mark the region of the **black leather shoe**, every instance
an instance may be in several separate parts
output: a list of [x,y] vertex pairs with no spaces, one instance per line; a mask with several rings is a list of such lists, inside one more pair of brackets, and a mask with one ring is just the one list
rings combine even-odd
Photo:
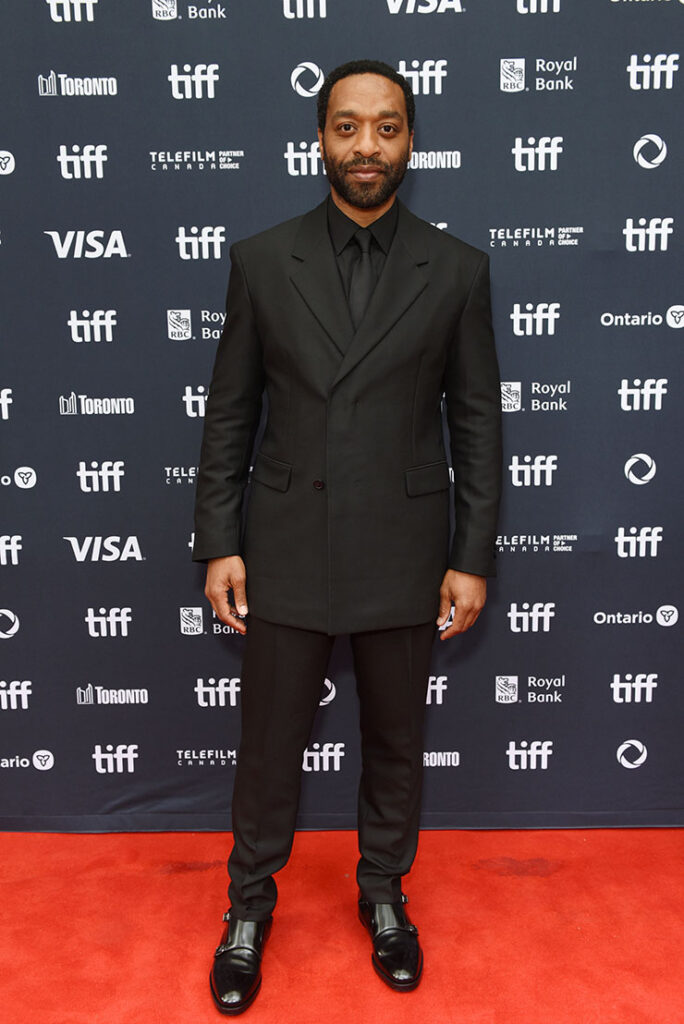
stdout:
[[271,929],[272,918],[258,922],[243,921],[231,915],[230,910],[222,917],[226,923],[220,944],[216,950],[210,978],[212,996],[219,1011],[228,1015],[238,1015],[248,1008],[257,996],[261,983],[261,961],[262,951]]
[[373,941],[373,949],[372,962],[377,974],[392,988],[399,991],[409,991],[416,988],[420,980],[423,967],[423,956],[418,939],[418,929],[409,920],[404,907],[408,900],[402,893],[401,901],[394,903],[374,903],[363,898],[359,898],[359,918],[370,933]]

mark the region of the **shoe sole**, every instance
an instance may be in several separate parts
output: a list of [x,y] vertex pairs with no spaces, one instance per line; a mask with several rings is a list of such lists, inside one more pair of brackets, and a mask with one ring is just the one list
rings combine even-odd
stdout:
[[[421,950],[421,956],[420,965],[416,977],[408,982],[401,982],[394,979],[389,976],[380,965],[376,958],[375,953],[373,953],[371,959],[374,970],[384,983],[396,991],[401,991],[405,992],[414,990],[419,985],[422,975],[424,959]],[[369,929],[360,912],[358,918],[367,933],[371,934]]]
[[253,1002],[260,991],[261,983],[261,978],[256,988],[250,997],[235,1007],[227,1007],[217,996],[214,990],[212,982],[212,976],[210,972],[210,988],[213,1000],[219,1012],[225,1015],[238,1015],[244,1012]]

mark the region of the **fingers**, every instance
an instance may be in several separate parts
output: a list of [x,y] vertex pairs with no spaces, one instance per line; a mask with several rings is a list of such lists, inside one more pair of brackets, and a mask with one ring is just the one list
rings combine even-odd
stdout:
[[436,622],[441,628],[447,620],[451,609],[451,598],[449,593],[443,590],[440,590],[440,602],[438,616]]
[[457,604],[454,609],[454,615],[452,624],[440,634],[440,641],[447,640],[456,635],[464,632],[471,628],[479,616],[482,607],[469,606],[465,607]]
[[[246,574],[243,559],[236,557],[212,560],[208,566],[205,594],[218,618],[227,625],[244,635],[246,631],[246,625],[240,617],[246,615],[248,611],[246,592]],[[228,591],[233,590],[234,604],[229,601]]]

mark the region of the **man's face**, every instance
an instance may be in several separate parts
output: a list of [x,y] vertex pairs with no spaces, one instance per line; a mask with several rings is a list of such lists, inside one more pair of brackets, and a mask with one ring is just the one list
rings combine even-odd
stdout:
[[402,181],[412,152],[413,133],[409,133],[404,94],[399,85],[380,75],[366,73],[347,77],[334,84],[330,94],[324,133],[318,132],[323,160],[333,194],[352,207],[367,209],[383,206],[391,199]]

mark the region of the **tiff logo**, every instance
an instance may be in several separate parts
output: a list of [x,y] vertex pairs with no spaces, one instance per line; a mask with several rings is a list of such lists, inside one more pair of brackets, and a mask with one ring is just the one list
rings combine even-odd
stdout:
[[553,13],[559,13],[561,0],[517,0],[517,11],[520,14]]
[[549,740],[534,740],[529,742],[523,739],[517,747],[515,741],[511,740],[506,751],[510,770],[526,770],[547,769],[550,756],[553,754],[553,742]]
[[321,163],[320,152],[320,145],[317,141],[310,144],[305,141],[299,143],[296,150],[294,142],[288,141],[286,150],[283,156],[286,161],[288,174],[292,176],[305,176],[309,175],[316,176],[319,172],[319,167],[325,173]]
[[663,527],[658,527],[644,526],[639,529],[631,526],[628,533],[624,527],[619,527],[615,540],[618,558],[648,557],[657,557],[658,547],[662,540]]
[[102,341],[109,342],[113,341],[113,329],[117,324],[117,311],[113,309],[96,309],[91,314],[89,310],[83,309],[79,317],[76,310],[72,308],[67,324],[70,329],[72,341],[76,343],[100,342]]
[[517,336],[540,336],[547,334],[552,337],[555,333],[555,324],[560,318],[560,302],[549,303],[542,302],[535,305],[527,302],[523,313],[520,303],[515,303],[511,314],[509,315],[513,325],[513,333]]
[[177,100],[204,99],[204,88],[206,84],[206,98],[211,99],[215,98],[215,85],[219,78],[219,65],[215,63],[208,64],[198,63],[193,67],[189,64],[183,64],[183,73],[179,72],[177,63],[171,65],[170,74],[166,77],[171,84],[172,97]]
[[32,683],[28,680],[13,680],[8,683],[4,680],[0,680],[0,711],[15,710],[28,710],[29,704],[29,697],[32,691]]
[[302,769],[307,772],[330,771],[340,772],[341,760],[345,753],[345,745],[342,741],[337,743],[327,742],[322,745],[314,743],[311,749],[307,748],[304,752],[302,765]]
[[621,384],[617,392],[620,397],[620,406],[623,411],[661,411],[663,398],[667,391],[668,378],[657,379],[651,378],[645,379],[642,384],[641,379],[635,378],[630,385],[627,379],[622,379]]
[[428,681],[426,701],[427,706],[433,704],[433,696],[435,705],[443,705],[443,695],[446,691],[448,687],[446,676],[438,676],[430,675]]
[[199,676],[194,691],[197,696],[197,702],[200,707],[225,707],[228,703],[229,707],[237,707],[237,696],[240,691],[240,679],[222,677],[217,680],[213,677],[209,677],[206,682]]
[[86,493],[109,492],[111,483],[111,490],[117,492],[121,490],[121,478],[125,475],[124,462],[120,461],[104,461],[100,464],[96,461],[92,461],[88,470],[85,461],[80,461],[76,474],[79,480],[81,490]]
[[5,421],[9,420],[9,408],[13,401],[12,397],[13,389],[11,388],[2,388],[0,391],[0,418]]
[[418,95],[430,95],[432,91],[432,85],[434,85],[434,95],[442,95],[442,82],[447,76],[447,59],[429,59],[422,62],[415,60],[411,61],[411,71],[407,69],[406,60],[400,60],[397,72],[408,80],[414,93]]
[[542,486],[551,486],[553,475],[557,468],[557,455],[536,455],[533,460],[531,455],[524,456],[521,463],[519,456],[514,455],[509,466],[513,486],[517,487]]
[[290,19],[317,18],[315,17],[325,18],[327,15],[327,0],[283,0],[283,13],[286,19]]
[[633,677],[632,674],[626,674],[622,680],[619,674],[613,674],[613,680],[610,685],[613,692],[613,702],[618,703],[642,703],[642,697],[645,703],[652,703],[654,690],[658,687],[658,675],[654,673],[646,674],[640,673]]
[[50,15],[53,22],[80,22],[84,20],[83,15],[85,15],[85,21],[90,22],[94,22],[94,9],[99,0],[45,0],[50,9]]
[[126,772],[130,773],[134,772],[134,762],[139,757],[137,744],[118,744],[115,749],[112,744],[107,744],[103,751],[102,745],[96,744],[92,755],[95,765],[96,772],[101,774],[122,773]]
[[519,611],[517,603],[511,603],[510,608],[507,614],[512,632],[549,632],[551,627],[551,619],[555,617],[555,603],[545,603],[535,602],[530,609],[529,603],[524,602]]
[[22,535],[2,535],[0,538],[0,565],[6,566],[11,564],[14,565],[19,565],[19,551],[22,550]]
[[563,136],[552,137],[544,136],[537,140],[533,137],[529,137],[525,146],[522,137],[516,137],[514,145],[511,151],[514,157],[515,170],[519,172],[551,170],[555,172],[558,168],[558,157],[563,151]]
[[84,619],[88,627],[89,636],[97,638],[112,636],[128,636],[128,626],[132,620],[132,609],[128,607],[120,608],[114,607],[108,610],[103,607],[99,608],[99,614],[95,614],[95,609],[90,607]]
[[179,226],[175,240],[178,245],[179,256],[183,260],[194,260],[221,259],[222,253],[222,246],[226,239],[224,226],[205,226],[200,229],[196,226],[192,226],[188,235],[184,226]]
[[81,179],[90,179],[94,177],[101,180],[104,176],[104,164],[107,160],[107,146],[103,144],[88,144],[82,147],[76,144],[71,146],[71,153],[68,153],[66,145],[61,145],[56,159],[60,166],[61,176],[66,180]]
[[635,226],[633,218],[628,218],[622,232],[625,237],[625,247],[628,252],[661,251],[668,251],[668,239],[673,233],[674,218],[670,217],[662,218],[656,217],[651,219],[647,222],[646,218],[642,217],[638,221],[638,226]]
[[204,386],[198,386],[197,393],[194,393],[191,386],[187,384],[182,398],[186,411],[186,415],[190,418],[202,418],[205,414],[207,398],[206,390]]
[[679,70],[678,60],[679,53],[665,54],[660,53],[653,58],[650,54],[644,54],[641,64],[636,54],[632,54],[626,69],[629,75],[629,85],[632,90],[658,90],[663,87],[669,90],[673,88],[674,73]]

